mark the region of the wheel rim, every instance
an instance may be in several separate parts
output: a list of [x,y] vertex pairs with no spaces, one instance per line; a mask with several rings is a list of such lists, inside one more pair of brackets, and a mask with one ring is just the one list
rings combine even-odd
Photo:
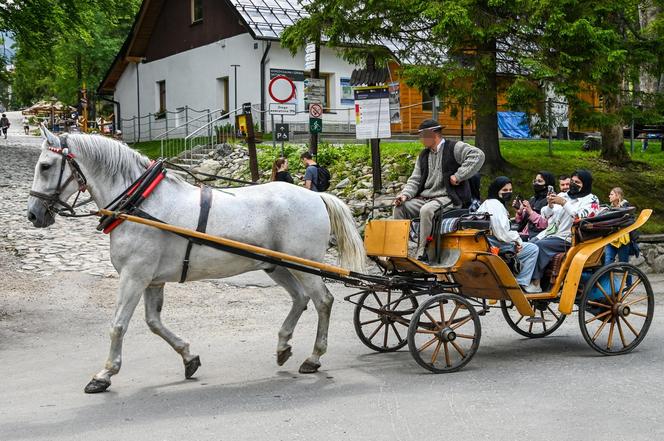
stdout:
[[522,316],[514,305],[512,301],[501,301],[501,310],[506,321],[514,331],[528,338],[540,338],[549,335],[557,330],[565,320],[566,316],[558,311],[555,304],[546,300],[530,300],[529,303],[535,312],[535,317]]
[[422,367],[436,373],[452,372],[461,368],[471,360],[477,350],[481,336],[481,329],[478,315],[474,308],[466,299],[454,294],[440,294],[430,298],[419,307],[412,318],[408,334],[409,349],[413,357]]
[[603,267],[589,281],[584,289],[584,293],[579,308],[579,321],[582,333],[588,344],[598,352],[609,355],[615,355],[629,352],[635,348],[645,337],[653,317],[654,307],[654,296],[648,279],[639,269],[631,265],[618,263]]
[[[354,319],[355,330],[361,341],[368,347],[377,352],[389,352],[398,350],[407,344],[407,335],[409,316],[417,309],[417,301],[412,297],[400,298],[401,292],[376,292],[370,291],[361,296],[355,308]],[[403,295],[410,294],[404,291]]]

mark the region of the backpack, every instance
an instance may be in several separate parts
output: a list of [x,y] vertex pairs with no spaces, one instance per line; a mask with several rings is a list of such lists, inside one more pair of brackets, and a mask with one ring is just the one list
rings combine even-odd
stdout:
[[315,185],[318,191],[319,192],[323,192],[329,189],[331,176],[329,172],[326,168],[316,164],[317,172],[317,179]]

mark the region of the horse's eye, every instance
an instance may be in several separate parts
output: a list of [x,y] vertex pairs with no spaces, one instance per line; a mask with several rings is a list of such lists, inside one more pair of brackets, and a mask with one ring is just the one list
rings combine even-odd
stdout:
[[45,163],[40,165],[40,169],[41,171],[45,171],[47,170],[52,166],[49,164]]

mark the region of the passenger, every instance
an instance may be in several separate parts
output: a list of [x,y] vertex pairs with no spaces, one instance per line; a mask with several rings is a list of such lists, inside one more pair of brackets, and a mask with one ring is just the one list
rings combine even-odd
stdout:
[[[618,258],[618,262],[629,262],[629,257],[631,253],[632,247],[629,234],[625,234],[605,247],[604,258],[604,266],[614,262],[617,255]],[[625,199],[623,190],[619,187],[615,187],[611,191],[609,195],[610,208],[627,208],[630,206],[629,202]]]
[[493,237],[490,237],[490,243],[502,250],[508,249],[516,252],[521,265],[521,270],[515,278],[524,291],[529,293],[542,292],[539,288],[530,283],[537,261],[539,249],[535,244],[523,241],[518,232],[511,230],[509,215],[506,205],[512,197],[512,184],[510,179],[504,176],[500,176],[491,183],[488,190],[488,199],[478,208],[477,212],[490,214],[491,229]]
[[533,285],[540,286],[540,281],[546,267],[554,256],[559,253],[566,252],[571,246],[571,240],[572,236],[571,229],[576,218],[592,217],[600,211],[599,199],[592,193],[592,176],[590,172],[585,170],[578,170],[571,175],[569,192],[559,195],[548,195],[548,205],[542,209],[542,214],[550,218],[547,229],[538,234],[532,241],[539,247],[539,252],[537,265],[533,275]]
[[533,238],[542,231],[546,229],[548,225],[548,219],[541,215],[541,209],[548,205],[547,197],[549,188],[555,186],[555,180],[554,175],[546,171],[540,171],[533,181],[534,196],[527,201],[515,201],[513,205],[517,210],[515,221],[518,223],[518,230],[524,240],[529,240]]
[[287,158],[281,157],[274,161],[272,168],[272,174],[271,181],[280,181],[287,182],[292,184],[294,183],[293,179],[291,175],[288,171],[288,162]]
[[428,238],[431,234],[434,214],[440,209],[445,211],[470,206],[472,197],[469,179],[478,173],[484,163],[484,153],[479,149],[461,141],[447,140],[443,138],[441,125],[433,120],[424,120],[418,128],[424,148],[420,154],[411,175],[400,194],[394,200],[395,207],[393,215],[394,219],[405,219],[420,218],[419,244],[416,256],[425,261],[424,252]]
[[561,193],[566,193],[569,191],[570,185],[570,176],[566,175],[563,175],[559,176],[559,195],[561,195]]

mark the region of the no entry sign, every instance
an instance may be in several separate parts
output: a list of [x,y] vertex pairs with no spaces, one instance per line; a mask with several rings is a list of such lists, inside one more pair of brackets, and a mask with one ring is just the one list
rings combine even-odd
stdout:
[[319,118],[322,116],[323,112],[323,108],[320,104],[316,103],[312,103],[309,108],[310,117],[313,118]]
[[296,93],[296,88],[294,82],[289,78],[284,75],[278,75],[270,80],[268,91],[271,98],[278,103],[287,103],[295,97]]

